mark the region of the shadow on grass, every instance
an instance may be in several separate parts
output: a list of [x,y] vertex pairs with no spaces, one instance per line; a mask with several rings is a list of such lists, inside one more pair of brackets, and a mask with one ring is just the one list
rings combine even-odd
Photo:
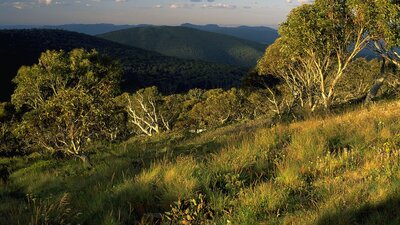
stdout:
[[[126,187],[123,192],[115,191],[115,187],[133,179],[138,175],[150,168],[152,164],[162,161],[174,162],[179,156],[193,156],[193,158],[201,158],[203,154],[219,151],[226,143],[218,141],[206,141],[198,143],[187,143],[183,140],[178,146],[174,143],[167,143],[163,140],[145,144],[133,143],[124,150],[122,145],[112,146],[109,151],[99,152],[91,156],[91,161],[94,166],[90,170],[84,167],[79,160],[64,160],[60,161],[52,160],[48,164],[44,164],[42,160],[33,163],[25,169],[15,171],[16,173],[11,175],[11,183],[8,191],[3,193],[0,190],[0,198],[6,201],[0,205],[0,209],[4,207],[4,215],[17,215],[21,204],[29,208],[25,210],[26,218],[21,219],[23,224],[30,216],[31,211],[26,202],[26,194],[31,193],[43,200],[51,196],[57,197],[69,192],[71,207],[82,214],[78,220],[71,222],[91,224],[100,224],[112,217],[121,217],[121,221],[130,224],[140,219],[147,212],[163,212],[172,202],[163,202],[160,198],[163,194],[160,188],[153,187],[151,183],[147,186],[141,186]],[[18,189],[17,195],[12,194]],[[10,224],[16,223],[19,221],[14,221]],[[13,206],[9,205],[14,202]]]
[[[255,128],[246,124],[221,128],[203,134],[197,135],[183,133],[173,134],[167,134],[152,138],[136,138],[126,142],[118,144],[95,146],[90,158],[93,167],[89,169],[82,166],[79,160],[56,160],[52,159],[46,160],[39,158],[31,162],[23,168],[12,172],[10,178],[10,191],[19,189],[18,196],[13,196],[10,192],[0,193],[0,197],[7,200],[0,207],[5,207],[6,214],[19,209],[18,205],[26,205],[26,194],[33,194],[43,200],[53,195],[55,199],[65,193],[70,193],[71,207],[82,214],[78,220],[70,222],[89,224],[100,224],[110,218],[120,218],[119,222],[130,224],[139,219],[148,212],[164,212],[174,200],[174,192],[165,190],[162,184],[158,186],[149,181],[142,186],[135,184],[135,177],[162,161],[173,163],[179,158],[187,156],[192,157],[195,162],[201,161],[211,154],[216,154],[224,148],[237,142],[244,137],[250,135]],[[15,202],[15,207],[10,207],[10,202]],[[31,215],[27,211],[26,215],[28,220]]]
[[368,204],[356,209],[347,210],[334,213],[329,213],[324,215],[316,224],[321,225],[331,225],[352,224],[356,225],[360,224],[373,225],[395,225],[400,224],[400,199],[399,195],[394,197],[391,197],[380,203],[376,204]]

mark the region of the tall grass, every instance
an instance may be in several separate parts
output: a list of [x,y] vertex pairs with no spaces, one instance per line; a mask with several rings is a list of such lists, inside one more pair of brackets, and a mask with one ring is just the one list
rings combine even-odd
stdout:
[[[192,221],[207,224],[396,224],[400,221],[400,119],[400,102],[378,104],[368,109],[359,109],[338,115],[290,124],[282,124],[266,127],[264,121],[256,121],[251,124],[240,124],[209,131],[200,135],[178,133],[166,134],[147,140],[134,138],[122,144],[109,146],[106,150],[91,156],[93,168],[85,168],[77,161],[60,161],[38,158],[28,160],[13,167],[8,184],[0,184],[0,216],[7,220],[0,220],[0,224],[28,224],[33,221],[37,224],[45,224],[39,215],[56,212],[62,220],[70,208],[80,216],[71,216],[66,221],[70,223],[91,224],[117,224],[152,223],[157,215],[167,212],[178,223]],[[26,194],[45,199],[55,196],[62,197],[65,192],[69,194],[65,205],[52,201],[48,205],[44,199],[41,205],[34,206],[25,198]],[[203,202],[197,205],[200,198]]]

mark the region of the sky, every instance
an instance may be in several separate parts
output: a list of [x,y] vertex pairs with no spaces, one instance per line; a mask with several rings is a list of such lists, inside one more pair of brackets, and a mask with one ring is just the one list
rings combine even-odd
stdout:
[[230,26],[243,25],[253,25],[276,26],[280,24],[284,20],[292,8],[311,0],[19,0],[15,1],[9,0],[0,0],[0,25],[50,25],[76,23],[86,23],[141,24],[170,25],[178,25],[183,23],[204,24],[217,24]]

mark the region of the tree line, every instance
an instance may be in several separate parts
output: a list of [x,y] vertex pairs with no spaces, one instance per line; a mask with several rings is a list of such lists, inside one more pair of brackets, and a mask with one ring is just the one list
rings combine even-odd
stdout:
[[[196,130],[223,125],[242,120],[250,119],[269,113],[268,106],[263,104],[263,92],[251,93],[244,90],[233,88],[228,90],[218,89],[207,90],[193,89],[184,94],[162,95],[155,86],[138,90],[134,94],[120,92],[119,85],[121,81],[122,67],[118,62],[93,50],[75,49],[69,52],[59,51],[47,51],[42,54],[38,63],[32,66],[22,66],[13,81],[16,87],[10,103],[3,103],[1,115],[3,130],[2,139],[2,154],[15,154],[22,149],[28,152],[33,151],[52,153],[61,153],[68,156],[80,156],[89,144],[100,140],[119,141],[133,135],[143,135],[152,136],[165,131],[180,130]],[[9,150],[14,148],[14,153]]]

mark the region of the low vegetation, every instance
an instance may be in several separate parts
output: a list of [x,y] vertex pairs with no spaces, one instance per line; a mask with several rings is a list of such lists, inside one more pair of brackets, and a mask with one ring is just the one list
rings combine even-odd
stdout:
[[369,109],[357,109],[341,115],[295,123],[270,126],[262,120],[229,126],[197,134],[176,132],[147,139],[136,137],[122,143],[93,148],[89,152],[93,167],[89,169],[77,161],[50,157],[33,154],[23,157],[1,159],[3,181],[0,190],[2,202],[0,206],[2,224],[42,224],[49,221],[53,223],[110,224],[130,224],[136,222],[150,223],[161,218],[165,222],[188,222],[208,224],[246,224],[265,223],[272,224],[283,223],[306,224],[346,224],[350,222],[358,224],[372,224],[399,221],[398,212],[400,173],[399,167],[400,125],[398,120],[400,103],[396,101],[373,106]]

